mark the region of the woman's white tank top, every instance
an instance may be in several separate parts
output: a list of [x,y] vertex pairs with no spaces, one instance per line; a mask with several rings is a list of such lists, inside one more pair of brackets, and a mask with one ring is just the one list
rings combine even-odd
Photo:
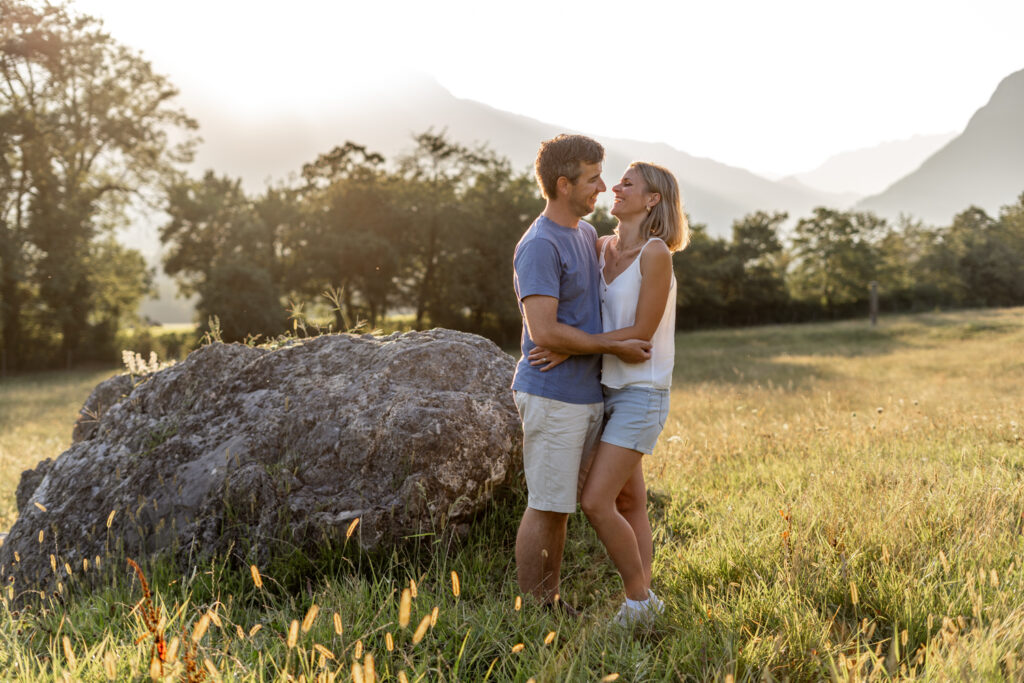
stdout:
[[[651,358],[643,363],[629,364],[610,354],[603,355],[602,365],[602,384],[610,388],[620,388],[631,385],[664,388],[670,388],[674,361],[676,293],[676,280],[673,274],[664,313],[652,339]],[[634,325],[642,278],[640,264],[643,251],[650,242],[660,238],[650,238],[630,265],[609,284],[604,277],[606,239],[602,247],[599,260],[601,275],[601,305],[603,328],[606,332]]]

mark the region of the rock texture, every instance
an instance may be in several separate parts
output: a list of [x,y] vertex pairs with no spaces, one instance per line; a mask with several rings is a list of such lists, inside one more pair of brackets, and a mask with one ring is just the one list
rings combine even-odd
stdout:
[[283,548],[309,549],[330,542],[343,542],[354,519],[360,520],[352,540],[368,550],[423,531],[458,528],[489,503],[496,489],[520,480],[521,428],[509,388],[515,360],[484,338],[444,329],[379,338],[332,334],[273,349],[213,343],[194,352],[183,362],[143,378],[119,376],[98,385],[86,403],[69,450],[23,474],[18,490],[19,517],[0,549],[2,579],[24,590],[65,578],[65,563],[78,572],[83,561],[120,547],[134,556],[170,549],[185,561],[230,550],[248,561],[263,562]]

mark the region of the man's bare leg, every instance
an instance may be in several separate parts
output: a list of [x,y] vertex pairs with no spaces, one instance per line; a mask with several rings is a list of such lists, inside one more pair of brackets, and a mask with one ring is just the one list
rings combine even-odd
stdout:
[[532,595],[543,603],[551,602],[560,589],[560,569],[566,536],[568,514],[548,511],[542,511],[527,507],[520,524],[516,542],[516,559],[518,584],[522,593]]
[[646,587],[650,589],[653,555],[653,545],[652,534],[647,507],[647,498],[641,463],[637,463],[636,467],[631,477],[623,487],[616,499],[616,506],[619,512],[627,521],[635,534],[646,581]]

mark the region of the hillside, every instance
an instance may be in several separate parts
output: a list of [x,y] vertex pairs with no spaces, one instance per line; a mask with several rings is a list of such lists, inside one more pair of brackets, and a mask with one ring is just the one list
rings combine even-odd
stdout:
[[215,111],[194,110],[205,141],[197,157],[197,170],[207,168],[242,178],[249,189],[260,190],[267,179],[282,179],[333,146],[350,139],[390,158],[410,148],[412,135],[428,128],[445,129],[456,140],[464,143],[485,142],[498,153],[509,158],[516,168],[530,169],[539,143],[561,132],[581,132],[593,135],[606,146],[605,181],[616,181],[630,160],[643,159],[664,164],[676,173],[682,185],[687,209],[694,221],[707,224],[713,234],[728,235],[732,221],[754,210],[785,210],[795,215],[805,213],[813,206],[838,202],[837,198],[811,188],[770,181],[748,171],[691,155],[663,144],[624,139],[613,139],[503,111],[478,102],[457,98],[432,79],[420,76],[395,84],[386,84],[360,97],[358,104],[270,121],[240,122]]
[[1010,203],[1024,191],[1024,69],[1010,75],[1001,82],[987,104],[974,114],[963,133],[951,141],[925,161],[917,170],[898,181],[882,193],[862,200],[856,207],[888,216],[907,213],[933,224],[947,224],[954,215],[972,205],[978,205],[994,215],[1002,205]]
[[864,197],[882,192],[894,182],[917,169],[923,161],[955,137],[955,132],[935,135],[916,135],[908,139],[889,141],[867,148],[851,150],[834,155],[812,170],[794,175],[783,180],[793,180],[820,191],[838,193],[850,193],[850,205]]

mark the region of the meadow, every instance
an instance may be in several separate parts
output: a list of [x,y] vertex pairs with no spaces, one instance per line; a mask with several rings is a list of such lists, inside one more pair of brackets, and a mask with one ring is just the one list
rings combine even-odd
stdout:
[[[509,494],[476,520],[462,543],[438,533],[372,558],[345,547],[327,549],[319,558],[287,557],[267,567],[235,567],[215,559],[184,575],[168,560],[139,561],[146,588],[122,557],[109,557],[58,595],[15,606],[5,593],[0,610],[0,678],[13,681],[58,680],[392,681],[959,680],[1024,680],[1024,308],[883,317],[875,329],[860,321],[679,333],[671,413],[656,451],[645,463],[655,540],[654,586],[668,610],[652,627],[628,631],[610,623],[622,591],[602,548],[580,513],[571,518],[562,585],[566,599],[585,608],[579,621],[557,616],[519,599],[511,557],[523,494]],[[29,375],[0,382],[0,527],[15,520],[14,491],[21,471],[67,447],[75,414],[92,386],[113,371]],[[168,661],[162,669],[153,656],[159,641]]]

